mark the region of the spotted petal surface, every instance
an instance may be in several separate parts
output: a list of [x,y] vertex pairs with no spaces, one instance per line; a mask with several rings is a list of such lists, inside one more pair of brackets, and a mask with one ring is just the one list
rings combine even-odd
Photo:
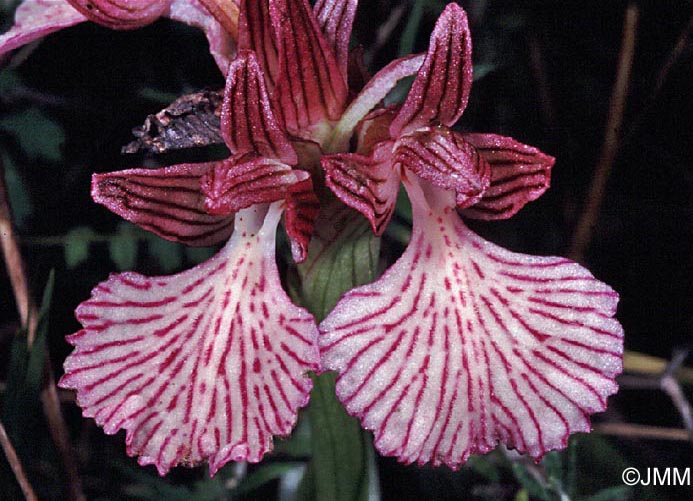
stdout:
[[86,17],[75,9],[65,0],[26,0],[16,8],[14,25],[6,32],[0,35],[0,56],[8,52],[61,29],[86,21]]
[[84,328],[68,339],[77,349],[67,358],[60,386],[77,390],[77,400],[86,417],[92,417],[109,435],[125,428],[129,455],[139,455],[139,464],[154,464],[162,476],[174,465],[193,465],[207,459],[213,473],[229,460],[257,462],[272,448],[272,435],[288,435],[296,421],[298,408],[306,404],[312,384],[306,373],[318,368],[317,331],[313,317],[304,309],[294,306],[281,287],[275,261],[275,233],[281,214],[280,205],[274,204],[263,222],[264,209],[252,208],[237,214],[235,233],[223,250],[209,261],[181,274],[165,277],[147,277],[133,273],[113,275],[94,289],[91,298],[78,307],[77,316]]
[[375,432],[375,445],[383,454],[396,456],[402,462],[445,464],[456,468],[472,454],[489,452],[499,441],[539,459],[547,451],[565,446],[569,433],[590,431],[588,415],[605,409],[607,397],[618,390],[614,378],[621,370],[622,328],[613,317],[618,297],[616,293],[577,264],[563,258],[529,256],[510,252],[482,239],[466,227],[455,213],[442,207],[429,208],[419,187],[407,182],[414,209],[414,226],[410,244],[402,257],[377,282],[349,291],[319,327],[321,352],[324,368],[338,371],[337,395],[350,413],[359,417],[364,427]]

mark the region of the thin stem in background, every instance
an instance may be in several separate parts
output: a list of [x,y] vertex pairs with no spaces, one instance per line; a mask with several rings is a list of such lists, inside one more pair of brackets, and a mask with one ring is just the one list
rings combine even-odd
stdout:
[[622,438],[639,439],[664,440],[673,441],[689,441],[689,436],[688,431],[684,429],[672,428],[665,428],[653,426],[625,423],[603,423],[594,426],[594,431],[603,435],[617,436]]
[[[11,217],[11,210],[5,180],[4,169],[0,161],[0,241],[7,271],[11,281],[17,307],[22,325],[27,328],[27,346],[30,351],[35,339],[38,316],[37,309],[29,294],[28,283],[18,241],[15,235]],[[44,360],[44,385],[41,395],[42,407],[49,426],[49,430],[61,458],[68,477],[68,486],[70,499],[74,501],[81,501],[86,499],[82,487],[82,483],[74,456],[68,439],[69,433],[61,410],[48,349],[46,348],[47,355]]]
[[630,142],[633,138],[653,109],[662,90],[672,70],[676,65],[688,45],[693,29],[693,16],[691,16],[681,32],[675,44],[658,73],[653,89],[647,101],[637,119],[632,123],[624,137],[623,142],[625,144]]
[[629,4],[626,10],[623,28],[622,42],[618,62],[616,78],[612,92],[604,136],[604,141],[588,193],[586,203],[575,230],[569,253],[570,258],[579,262],[583,261],[585,253],[589,246],[592,239],[594,230],[605,193],[606,184],[620,148],[621,132],[625,107],[629,90],[631,73],[635,51],[639,11],[638,6],[634,2]]
[[27,501],[35,501],[38,499],[26,475],[20,460],[6,432],[4,425],[0,421],[0,444],[11,467],[17,481]]
[[0,244],[13,291],[20,319],[22,325],[27,327],[28,339],[28,345],[33,344],[37,325],[37,310],[29,295],[27,282],[18,242],[14,233],[11,216],[11,210],[9,204],[8,193],[5,186],[5,179],[4,168],[0,158]]

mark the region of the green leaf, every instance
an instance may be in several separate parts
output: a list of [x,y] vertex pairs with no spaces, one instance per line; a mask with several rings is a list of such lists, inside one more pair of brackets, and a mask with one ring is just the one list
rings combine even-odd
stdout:
[[215,248],[211,247],[185,247],[184,252],[187,259],[194,264],[198,264],[212,257],[215,253]]
[[585,499],[585,501],[621,501],[631,499],[631,487],[624,485],[606,488],[602,490],[595,494]]
[[54,121],[38,108],[33,107],[26,110],[5,115],[0,121],[0,128],[15,136],[21,144],[23,150],[34,160],[42,159],[52,162],[58,162],[62,157],[61,148],[65,138],[64,132],[61,126]]
[[530,501],[530,498],[527,490],[523,488],[516,493],[515,497],[515,501]]
[[10,205],[12,209],[13,220],[16,226],[21,230],[25,226],[27,218],[32,214],[33,206],[29,193],[20,175],[16,165],[10,156],[2,153],[1,158],[5,172],[5,177]]
[[[308,410],[312,437],[312,460],[298,493],[298,499],[327,499],[337,501],[350,501],[369,498],[369,476],[373,467],[371,438],[360,426],[359,421],[348,415],[337,399],[335,393],[335,373],[326,373],[314,378],[314,386]],[[319,320],[324,318],[345,291],[376,279],[380,240],[374,237],[366,220],[354,212],[334,212],[324,209],[325,213],[317,224],[317,234],[312,241],[307,261],[298,267],[302,282],[302,301]]]
[[136,263],[138,248],[138,240],[132,225],[128,223],[123,222],[118,225],[118,229],[116,233],[109,243],[109,254],[111,259],[120,271],[130,269],[134,267]]
[[94,231],[90,228],[85,226],[79,226],[70,230],[65,237],[64,249],[66,266],[70,269],[74,268],[88,259],[89,247],[95,235]]
[[158,237],[154,237],[147,240],[148,250],[149,254],[156,259],[164,272],[168,273],[179,270],[182,266],[183,262],[183,257],[181,245]]
[[496,465],[488,456],[471,456],[467,462],[467,466],[490,482],[495,483],[500,482],[500,474]]
[[420,26],[424,11],[424,2],[416,1],[413,5],[412,9],[408,17],[407,22],[401,36],[399,46],[399,56],[402,57],[413,53],[418,36]]
[[3,421],[20,457],[31,456],[30,449],[32,441],[38,437],[30,430],[35,430],[39,425],[40,406],[39,399],[40,391],[42,386],[46,353],[46,341],[48,330],[48,318],[54,283],[54,272],[51,273],[44,291],[42,303],[38,315],[38,320],[35,339],[30,350],[27,344],[27,334],[25,329],[20,330],[15,337],[12,344],[10,363],[7,376],[7,384],[3,408]]
[[23,84],[22,80],[19,74],[16,70],[12,69],[3,69],[0,73],[0,95],[5,95],[12,91]]
[[[311,244],[308,259],[298,267],[303,286],[302,298],[305,305],[316,317],[318,321],[322,320],[334,306],[343,293],[354,287],[374,280],[376,276],[380,242],[378,238],[374,237],[366,220],[354,212],[351,218],[334,222],[334,227],[325,228],[323,236],[316,236]],[[325,221],[323,225],[332,225],[332,221]]]
[[551,497],[546,486],[530,472],[527,469],[524,465],[519,462],[512,462],[512,470],[517,480],[530,497],[546,501],[551,501]]
[[277,462],[264,464],[242,480],[233,492],[236,494],[248,494],[269,482],[280,479],[285,474],[295,469],[305,467],[304,463],[294,462]]

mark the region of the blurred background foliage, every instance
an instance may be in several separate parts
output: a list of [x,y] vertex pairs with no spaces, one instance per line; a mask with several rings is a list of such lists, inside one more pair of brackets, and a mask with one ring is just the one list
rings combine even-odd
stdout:
[[[0,267],[0,392],[2,419],[40,499],[67,499],[74,494],[42,409],[40,396],[47,369],[60,376],[62,361],[70,350],[63,337],[79,328],[72,311],[110,271],[132,269],[148,274],[172,273],[206,259],[215,249],[189,249],[162,240],[126,223],[89,199],[90,174],[138,166],[154,166],[224,157],[225,152],[212,149],[161,155],[121,155],[121,147],[132,140],[131,130],[182,94],[224,86],[199,31],[164,20],[135,32],[114,32],[88,23],[58,33],[19,52],[0,73],[0,156],[32,294],[41,307],[36,337],[29,351],[17,314],[8,274]],[[693,448],[686,434],[681,410],[660,387],[660,376],[676,353],[682,361],[690,348],[693,325],[692,256],[693,218],[693,45],[689,42],[693,5],[685,0],[644,0],[630,3],[638,12],[635,53],[620,140],[590,247],[581,261],[622,295],[618,318],[624,325],[629,356],[620,394],[611,398],[609,410],[593,419],[598,432],[573,437],[567,450],[548,454],[539,465],[504,449],[472,460],[458,471],[401,465],[391,458],[377,458],[372,464],[370,498],[395,499],[482,499],[549,500],[692,499],[690,487],[625,487],[620,478],[625,466],[690,468]],[[616,0],[471,0],[459,2],[469,11],[474,45],[475,79],[469,107],[458,127],[463,130],[505,134],[537,146],[558,158],[550,191],[509,221],[473,224],[474,229],[495,242],[519,252],[566,255],[603,145],[627,2]],[[176,469],[163,479],[126,456],[123,435],[106,436],[89,420],[83,420],[70,392],[58,392],[86,498],[130,500],[306,499],[314,495],[301,488],[300,480],[311,456],[310,421],[304,418],[292,438],[278,442],[275,452],[258,465],[227,465],[211,481],[205,468]],[[398,55],[425,50],[431,28],[445,2],[438,0],[361,0],[353,41],[363,46],[368,68],[376,70]],[[382,265],[397,258],[409,236],[410,213],[404,198],[382,244]],[[21,492],[4,457],[0,469],[0,499],[21,499]],[[691,401],[691,370],[668,373],[678,384],[684,404]],[[0,32],[9,26],[16,1],[0,2]],[[389,98],[400,99],[407,88],[399,88]],[[633,424],[651,427],[639,434]],[[664,430],[655,440],[652,430]]]

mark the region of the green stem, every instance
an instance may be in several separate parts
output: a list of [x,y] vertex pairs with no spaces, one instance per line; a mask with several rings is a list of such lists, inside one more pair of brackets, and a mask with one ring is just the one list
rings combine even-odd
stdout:
[[[374,471],[374,457],[370,434],[362,429],[358,420],[348,415],[336,397],[335,390],[336,373],[325,373],[314,377],[314,385],[308,410],[311,427],[312,459],[300,490],[300,498],[336,501],[349,501],[369,499],[369,492],[377,492],[377,485],[369,485],[369,478]],[[379,252],[379,241],[372,234],[366,221],[352,212],[326,210],[318,227],[318,235],[311,247],[308,260],[299,269],[302,281],[302,301],[319,320],[323,320],[344,292],[375,279]]]

